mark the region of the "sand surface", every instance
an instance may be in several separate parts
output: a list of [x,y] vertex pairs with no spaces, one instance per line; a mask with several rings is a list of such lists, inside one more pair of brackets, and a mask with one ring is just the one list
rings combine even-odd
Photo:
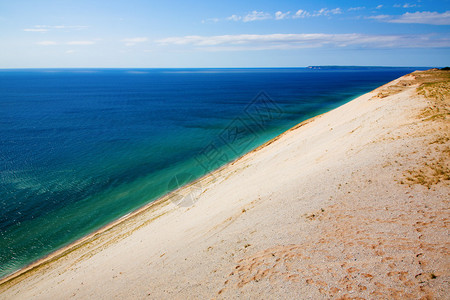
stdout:
[[[226,298],[295,299],[393,299],[448,299],[450,292],[449,226],[450,174],[449,71],[426,71],[407,75],[358,98],[332,111],[302,123],[272,141],[221,169],[141,210],[124,220],[86,239],[0,284],[0,299],[164,299],[222,299]],[[176,200],[189,199],[196,197],[193,205],[175,205]]]

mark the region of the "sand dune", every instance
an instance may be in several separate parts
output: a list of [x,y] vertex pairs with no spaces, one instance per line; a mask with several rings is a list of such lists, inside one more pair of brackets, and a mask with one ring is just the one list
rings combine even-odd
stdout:
[[[272,141],[219,170],[139,211],[18,274],[3,281],[0,286],[0,299],[50,299],[173,298],[177,299],[210,298],[312,299],[447,298],[450,291],[449,231],[450,168],[449,71],[425,71],[404,76],[327,113],[302,123]],[[195,196],[194,205],[176,206],[174,198]]]

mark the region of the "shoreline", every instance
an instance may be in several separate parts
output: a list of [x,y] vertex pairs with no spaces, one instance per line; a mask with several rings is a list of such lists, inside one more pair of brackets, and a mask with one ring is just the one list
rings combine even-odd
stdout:
[[[152,200],[156,200],[163,196],[168,192],[169,188],[165,188],[165,184],[170,184],[169,180],[174,172],[179,169],[189,169],[193,166],[195,178],[198,178],[197,174],[202,175],[207,171],[215,171],[213,170],[207,170],[211,166],[200,167],[202,163],[198,164],[192,157],[202,158],[204,149],[197,148],[200,150],[194,150],[191,158],[180,164],[177,163],[174,165],[167,161],[169,167],[168,171],[161,170],[156,172],[156,177],[149,175],[149,181],[143,180],[134,181],[124,184],[120,178],[130,173],[133,178],[137,176],[133,168],[127,166],[129,171],[125,171],[120,168],[113,168],[104,172],[105,176],[114,176],[116,182],[123,187],[120,188],[106,189],[101,188],[89,197],[86,198],[86,203],[76,208],[78,202],[69,201],[71,204],[67,207],[62,204],[65,209],[57,209],[53,208],[47,212],[38,210],[31,214],[25,212],[28,205],[23,206],[21,209],[22,213],[17,220],[25,220],[34,214],[34,220],[23,222],[17,228],[8,226],[5,229],[5,238],[11,242],[4,245],[7,246],[2,253],[2,259],[4,267],[0,273],[0,280],[11,274],[29,266],[61,249],[71,245],[90,234],[102,229],[115,221],[121,216],[134,211],[144,206]],[[257,133],[254,147],[259,145],[292,126],[296,125],[297,121],[291,122],[296,115],[292,115],[289,108],[289,114],[275,122],[273,128],[264,126],[267,130],[263,129],[262,134]],[[334,102],[333,106],[341,105],[342,101],[330,101],[320,100],[320,105],[312,105],[317,108],[326,106],[326,109],[314,112],[316,114],[308,114],[303,117],[303,114],[297,116],[301,116],[300,121],[326,111],[335,108],[328,104]],[[45,214],[51,216],[46,222],[46,228],[51,228],[57,225],[59,231],[45,230],[39,229],[39,221],[35,218],[41,214]],[[352,97],[360,92],[360,89],[355,87],[355,89],[350,88],[341,92],[345,94],[331,94],[335,97],[340,97],[347,102],[349,98],[347,97],[350,93]],[[63,197],[69,200],[72,186],[76,192],[82,187],[70,180],[64,184],[64,189],[68,194]],[[134,154],[128,158],[124,157],[127,162],[130,162],[130,166],[139,166],[144,175],[146,171],[142,165],[142,161],[133,158]],[[157,160],[157,155],[151,155],[152,158],[146,159],[146,164],[153,163],[159,168],[160,164]],[[235,152],[224,145],[224,152],[230,151],[226,155],[232,159],[237,159]],[[374,72],[380,74],[386,74],[374,76],[377,78],[388,76],[385,80],[392,78],[391,72]],[[111,205],[107,204],[102,209],[103,213],[99,214],[99,209],[97,206],[106,204],[96,204],[97,200],[100,200],[104,203],[111,203]],[[91,157],[95,157],[102,154],[94,152],[86,156],[86,159],[81,159],[85,162],[89,161]],[[368,86],[360,83],[366,90],[374,88],[378,80]],[[64,211],[68,213],[68,210],[74,210],[71,218],[66,220]],[[356,84],[351,81],[345,80],[351,84],[342,83],[351,87]],[[219,133],[210,133],[215,134],[220,144],[221,137]],[[49,238],[48,234],[51,234],[51,241],[46,245],[45,241]],[[142,142],[142,145],[148,143],[150,146],[153,142],[149,138],[148,142]],[[22,230],[23,234],[18,233],[14,233],[13,228],[16,230]],[[175,144],[178,139],[175,134],[175,138],[170,139]],[[58,201],[62,203],[56,195],[54,201]],[[21,235],[20,240],[15,237],[17,234]],[[40,239],[44,243],[33,242]],[[33,192],[30,192],[30,197],[33,198]],[[126,190],[128,185],[129,189],[131,189],[128,193]],[[50,175],[49,179],[53,176],[60,176],[55,173],[57,175]],[[90,178],[87,173],[83,176]],[[29,239],[27,232],[32,235]],[[79,213],[81,213],[80,217],[75,216]],[[75,169],[80,167],[78,163],[78,167],[74,165]],[[112,155],[117,155],[113,150]],[[97,166],[102,168],[102,163]],[[144,154],[138,154],[136,151],[136,155],[146,155]],[[92,203],[90,203],[88,199],[92,199]],[[370,79],[370,83],[375,79]],[[241,117],[245,117],[246,114],[245,113]],[[118,213],[118,209],[123,211]],[[58,223],[57,219],[62,221]],[[31,249],[29,252],[26,248]],[[39,197],[35,199],[39,201]],[[11,260],[7,259],[11,256]],[[86,182],[83,178],[83,182]]]
[[[414,160],[405,160],[411,155],[430,157],[415,139],[428,141],[428,136],[414,126],[428,130],[431,136],[438,136],[444,123],[429,123],[415,122],[416,114],[426,107],[426,103],[419,101],[417,89],[434,73],[428,71],[412,73],[399,78],[334,109],[304,121],[222,167],[142,207],[61,249],[0,280],[0,293],[8,292],[19,297],[25,288],[29,294],[39,290],[44,294],[69,295],[70,290],[79,297],[83,297],[83,290],[76,289],[77,278],[90,269],[94,270],[91,279],[84,280],[84,291],[105,292],[95,279],[103,278],[110,288],[104,296],[120,297],[129,288],[143,297],[147,285],[152,285],[151,295],[173,295],[211,295],[211,288],[217,292],[216,297],[237,297],[242,294],[263,295],[269,291],[252,283],[269,278],[275,278],[275,286],[283,287],[298,284],[292,292],[318,296],[327,285],[328,293],[344,293],[345,288],[337,287],[335,291],[330,287],[333,283],[325,274],[342,271],[326,271],[343,250],[331,251],[341,243],[349,258],[370,251],[364,248],[353,250],[356,245],[364,245],[371,236],[381,235],[378,231],[356,239],[365,229],[364,224],[386,219],[386,224],[396,224],[396,219],[390,220],[391,213],[383,215],[377,204],[389,211],[391,202],[399,198],[407,209],[428,198],[439,200],[447,194],[446,178],[415,176],[414,170],[400,178],[397,170],[413,166]],[[275,266],[255,275],[254,270],[268,263],[276,255],[283,257],[305,257],[296,263],[301,265],[309,257],[316,258],[306,270],[320,269],[317,274],[311,275],[287,270],[283,273],[277,273]],[[406,227],[395,227],[402,238],[394,238],[392,249],[397,249],[404,238],[411,236],[411,241],[400,247],[415,247],[416,238],[421,239],[419,244],[431,244],[434,239],[440,242],[435,251],[448,251],[437,235],[445,227],[438,227],[429,233],[425,224],[416,231],[423,234],[417,237]],[[441,285],[448,275],[439,266],[442,259],[431,250],[421,249],[421,255],[435,259],[427,263],[419,261],[420,268],[434,268],[430,279],[420,279],[430,286],[438,286],[438,295],[445,295],[447,289]],[[394,262],[398,267],[403,277],[420,276],[418,267],[409,267],[396,259],[390,247],[376,245],[374,256]],[[202,193],[192,207],[177,207],[169,202],[174,195],[186,193],[194,184],[203,184]],[[136,282],[131,286],[116,286],[110,278],[117,278],[116,268],[122,269],[123,282]],[[356,264],[348,270],[369,268],[344,258],[338,258],[341,266]],[[430,216],[438,215],[439,224],[446,216],[444,210],[436,204]],[[356,294],[368,297],[374,283],[367,282]],[[34,282],[45,279],[47,283],[59,287],[58,291],[45,289],[45,285],[35,286]],[[377,219],[369,222],[365,211],[355,209],[362,200],[364,209],[376,215]],[[415,211],[403,223],[415,221],[426,224]],[[318,247],[324,252],[332,252],[327,259],[314,252],[303,253]],[[386,279],[374,269],[371,276],[386,284]],[[408,144],[415,148],[417,155],[410,149],[405,159],[401,155]],[[193,267],[200,265],[204,278],[191,272]],[[159,263],[169,264],[167,274],[161,273]],[[411,283],[403,288],[410,293],[417,285]],[[445,159],[436,152],[437,161],[445,166]],[[376,238],[387,245],[389,240],[382,235]],[[387,195],[378,194],[385,186],[389,186]],[[189,281],[202,283],[191,290]],[[436,104],[427,91],[421,91],[428,95],[427,101]],[[174,278],[176,283],[169,288],[166,283]],[[441,114],[430,115],[439,122]],[[151,270],[143,269],[146,264],[153,265]],[[390,291],[378,286],[389,297]],[[395,163],[385,157],[396,156]],[[423,293],[429,293],[428,288],[421,287]],[[148,274],[161,275],[158,280]],[[437,145],[446,146],[448,139]],[[416,198],[423,199],[416,203],[411,200]],[[348,241],[340,239],[348,234]],[[352,226],[360,229],[354,233]],[[352,211],[351,219],[346,216]],[[229,278],[223,284],[223,277]],[[131,256],[129,249],[136,253]],[[176,270],[179,276],[171,273]],[[236,270],[228,275],[230,269]],[[267,220],[268,212],[272,217]],[[151,281],[146,282],[144,275]]]
[[[303,126],[311,122],[327,112],[324,112],[301,122],[285,131],[259,146],[217,169],[212,171],[193,181],[180,187],[129,213],[109,223],[79,239],[67,245],[62,247],[55,251],[4,277],[0,278],[0,287],[9,282],[17,279],[29,272],[33,272],[46,265],[65,256],[71,252],[88,243],[93,241],[101,235],[129,220],[152,209],[156,209],[160,206],[171,200],[174,194],[186,190],[195,185],[213,177],[228,167],[233,165],[242,159],[266,147],[279,139],[286,134]],[[359,97],[359,96],[349,101],[349,102]]]

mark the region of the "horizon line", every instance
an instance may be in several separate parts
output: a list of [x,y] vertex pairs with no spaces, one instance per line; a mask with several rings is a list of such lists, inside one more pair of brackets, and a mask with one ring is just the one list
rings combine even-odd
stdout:
[[0,67],[0,70],[6,70],[45,69],[49,69],[53,70],[58,69],[303,69],[319,67],[327,67],[358,68],[441,68],[444,66],[395,66],[379,65],[381,66],[373,65],[309,65],[307,66],[285,67],[282,66],[278,67]]

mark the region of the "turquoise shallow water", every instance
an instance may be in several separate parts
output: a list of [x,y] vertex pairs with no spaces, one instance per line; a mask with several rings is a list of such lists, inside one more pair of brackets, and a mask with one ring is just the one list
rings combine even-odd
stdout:
[[414,70],[406,68],[376,68],[372,69],[319,70],[299,69],[72,69],[0,70],[0,277],[5,276],[67,244],[152,201],[177,187],[203,175],[251,150],[307,118],[332,109],[363,93]]

